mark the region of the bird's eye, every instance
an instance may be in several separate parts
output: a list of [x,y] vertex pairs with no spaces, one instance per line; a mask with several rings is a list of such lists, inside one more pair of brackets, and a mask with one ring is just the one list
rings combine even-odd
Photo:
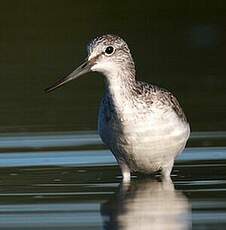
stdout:
[[105,50],[105,52],[107,55],[111,55],[114,51],[114,48],[112,46],[108,46]]

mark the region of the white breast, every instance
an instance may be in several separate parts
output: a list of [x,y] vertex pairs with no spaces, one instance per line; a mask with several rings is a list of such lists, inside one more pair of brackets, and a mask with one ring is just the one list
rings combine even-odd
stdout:
[[112,119],[107,122],[105,117],[107,109],[102,107],[100,110],[99,123],[99,131],[100,135],[103,140],[113,152],[116,157],[123,156],[130,165],[131,170],[145,172],[145,173],[155,171],[162,167],[177,156],[183,149],[189,136],[190,131],[188,124],[180,120],[174,111],[168,108],[165,109],[153,107],[149,110],[142,110],[142,104],[140,108],[130,106],[128,102],[123,108],[123,111],[117,119]]

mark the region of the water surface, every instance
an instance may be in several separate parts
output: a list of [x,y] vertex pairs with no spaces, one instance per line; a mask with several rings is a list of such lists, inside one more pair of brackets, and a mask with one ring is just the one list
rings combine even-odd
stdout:
[[[130,185],[122,184],[120,171],[115,160],[109,151],[102,144],[96,132],[62,133],[19,134],[8,134],[0,137],[0,194],[0,229],[141,229],[225,229],[226,223],[226,178],[225,174],[226,158],[226,149],[223,145],[226,140],[225,132],[217,133],[193,133],[189,143],[189,146],[177,160],[172,175],[173,182],[161,181],[158,175],[151,177],[144,177],[140,175],[134,175]],[[223,147],[218,147],[220,142]]]

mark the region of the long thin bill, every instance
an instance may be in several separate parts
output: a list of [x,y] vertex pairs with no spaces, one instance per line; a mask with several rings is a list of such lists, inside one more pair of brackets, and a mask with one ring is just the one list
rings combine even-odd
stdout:
[[92,66],[91,62],[87,60],[88,61],[86,61],[82,64],[75,70],[72,73],[65,77],[61,79],[56,82],[51,86],[45,89],[45,92],[49,93],[65,84],[72,80],[77,78],[82,75],[90,71],[90,69]]

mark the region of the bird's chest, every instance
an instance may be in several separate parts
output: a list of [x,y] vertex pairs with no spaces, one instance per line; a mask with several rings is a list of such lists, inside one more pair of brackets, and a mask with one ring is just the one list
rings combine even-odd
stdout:
[[134,141],[139,138],[139,133],[141,134],[147,126],[146,123],[149,123],[150,116],[145,113],[141,105],[133,105],[125,100],[121,101],[120,108],[115,105],[113,101],[108,98],[104,98],[102,101],[99,113],[99,121],[98,127],[99,133],[102,139],[106,144],[110,145],[116,143],[123,145],[130,143],[132,138]]
[[125,100],[122,101],[119,108],[115,105],[113,101],[107,97],[103,98],[99,113],[99,126],[98,124],[99,133],[103,141],[109,146],[113,144],[124,145],[128,145],[133,147],[137,145],[144,144],[158,141],[162,139],[163,137],[171,139],[175,137],[176,139],[183,133],[186,128],[178,119],[175,113],[169,109],[159,108],[157,105],[149,106],[140,102],[141,103],[136,103],[136,101],[132,101],[132,104]]

